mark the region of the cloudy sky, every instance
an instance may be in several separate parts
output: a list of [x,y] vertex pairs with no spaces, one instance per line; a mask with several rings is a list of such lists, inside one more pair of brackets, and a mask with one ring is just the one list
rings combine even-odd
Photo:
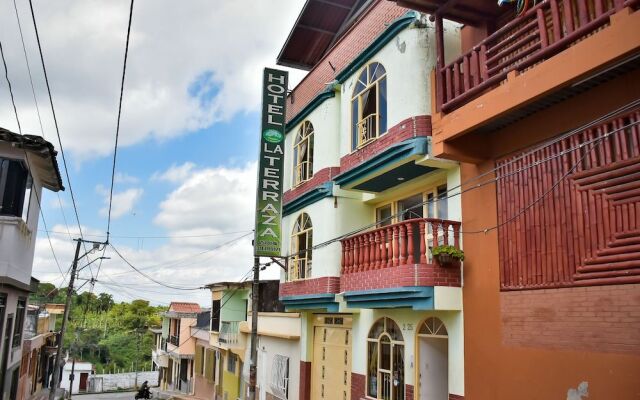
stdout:
[[[131,263],[160,282],[191,287],[222,280],[239,280],[251,269],[251,238],[258,144],[261,71],[264,66],[275,66],[275,59],[302,6],[303,0],[192,0],[186,1],[136,0],[134,11],[126,79],[111,229],[112,243]],[[104,240],[119,91],[129,7],[129,0],[33,0],[58,121],[83,229],[87,239]],[[13,0],[0,0],[0,33],[23,133],[42,134],[58,147],[38,53],[28,0],[15,0],[32,74],[36,101],[33,95]],[[181,291],[164,288],[135,273],[109,248],[94,291],[109,291],[119,300],[142,298],[158,303],[180,300],[210,304],[206,291]],[[57,195],[47,191],[43,197],[43,212],[60,266],[65,272],[71,263],[77,229],[68,190]],[[57,267],[41,219],[33,271],[34,277],[60,286],[64,279]],[[5,79],[0,80],[0,126],[17,132],[17,126]],[[304,76],[301,71],[291,71],[290,79],[292,87]],[[272,266],[265,271],[266,277],[277,277],[277,268]],[[91,276],[88,267],[80,274],[84,278]]]

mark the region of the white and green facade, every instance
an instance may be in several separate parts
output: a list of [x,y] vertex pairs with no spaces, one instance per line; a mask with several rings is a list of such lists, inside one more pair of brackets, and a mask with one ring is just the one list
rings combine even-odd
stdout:
[[[361,6],[356,4],[320,56],[313,52],[324,43],[320,33],[311,36],[307,25],[314,20],[316,32],[331,30],[322,25],[323,18],[340,18],[338,9],[315,7],[312,0],[304,8],[279,57],[279,63],[311,70],[289,97],[285,147],[284,199],[282,232],[288,270],[281,275],[280,298],[288,311],[301,314],[300,347],[300,381],[298,394],[290,394],[288,399],[387,399],[392,400],[460,398],[464,395],[464,355],[461,264],[445,267],[433,259],[430,249],[441,244],[462,248],[460,233],[461,207],[456,188],[460,183],[459,165],[431,156],[431,121],[432,83],[426,71],[436,65],[434,26],[427,17],[385,1],[374,1]],[[445,25],[449,54],[459,53],[459,26]],[[295,45],[303,39],[310,43],[305,51]]]

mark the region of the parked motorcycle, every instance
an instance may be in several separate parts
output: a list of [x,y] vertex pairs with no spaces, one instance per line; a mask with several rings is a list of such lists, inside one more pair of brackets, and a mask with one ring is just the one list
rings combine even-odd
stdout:
[[135,400],[142,399],[151,399],[151,393],[147,381],[145,381],[140,388],[138,392],[135,396]]

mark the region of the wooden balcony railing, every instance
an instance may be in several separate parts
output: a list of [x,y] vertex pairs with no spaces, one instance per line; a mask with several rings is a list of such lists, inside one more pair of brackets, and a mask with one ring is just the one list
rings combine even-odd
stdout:
[[639,0],[544,0],[520,16],[505,25],[479,43],[470,51],[446,66],[437,67],[438,93],[438,108],[444,112],[450,112],[483,92],[500,84],[510,71],[522,71],[561,52],[609,23],[609,17],[626,6],[637,7]]
[[386,268],[410,264],[426,264],[431,262],[430,248],[436,245],[452,245],[459,248],[460,236],[460,222],[439,219],[425,218],[407,220],[355,235],[342,240],[342,273],[346,274],[370,270]]

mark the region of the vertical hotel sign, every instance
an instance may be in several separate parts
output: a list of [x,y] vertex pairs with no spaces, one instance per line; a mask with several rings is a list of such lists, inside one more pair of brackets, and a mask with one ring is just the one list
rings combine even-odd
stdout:
[[286,100],[288,72],[265,68],[263,78],[262,115],[260,150],[258,178],[254,256],[281,256],[281,240],[282,183],[283,177],[284,155],[285,119]]

